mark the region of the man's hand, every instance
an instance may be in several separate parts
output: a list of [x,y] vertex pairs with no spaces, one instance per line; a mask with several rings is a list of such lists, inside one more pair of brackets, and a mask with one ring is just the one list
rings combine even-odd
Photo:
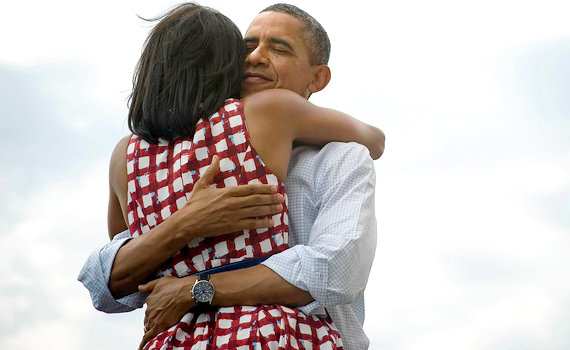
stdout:
[[147,306],[145,313],[144,328],[145,332],[139,348],[142,349],[146,343],[160,333],[166,330],[179,322],[182,317],[192,308],[197,306],[191,294],[192,287],[197,278],[192,276],[181,278],[166,276],[143,285],[139,286],[140,291],[146,293],[150,293],[146,300]]
[[175,220],[181,229],[194,237],[207,237],[249,229],[265,228],[273,225],[272,219],[266,218],[258,218],[278,213],[283,209],[284,196],[277,193],[277,187],[273,185],[254,184],[221,188],[211,188],[210,185],[214,183],[214,178],[219,172],[220,159],[215,154],[211,164],[194,186],[189,199],[185,206],[175,213],[169,220]]
[[263,217],[281,212],[284,195],[277,193],[276,185],[254,184],[221,188],[210,188],[215,176],[219,171],[220,159],[214,155],[211,164],[194,186],[189,199],[186,205],[156,227],[142,235],[133,239],[119,249],[115,258],[108,284],[109,289],[116,299],[132,293],[136,291],[138,285],[142,283],[166,261],[193,239],[199,237],[209,237],[249,229],[264,228],[273,226],[273,220]]

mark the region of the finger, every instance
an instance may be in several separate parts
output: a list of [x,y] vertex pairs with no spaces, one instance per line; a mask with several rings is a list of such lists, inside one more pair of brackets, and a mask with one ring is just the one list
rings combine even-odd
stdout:
[[231,187],[228,188],[228,194],[235,196],[246,196],[258,194],[271,194],[277,192],[277,186],[273,185],[265,184],[249,184],[247,185],[243,185]]
[[235,200],[241,207],[260,206],[274,204],[281,204],[285,202],[285,198],[282,194],[279,193],[275,194],[258,194],[245,196],[236,198]]
[[141,350],[142,350],[148,341],[150,339],[147,339],[146,334],[145,332],[145,336],[144,334],[138,349]]
[[[270,205],[284,204],[284,195],[277,193],[279,194],[259,194],[237,197],[231,199],[231,208],[238,209],[250,207],[258,207]],[[259,215],[253,215],[256,216],[261,216]]]
[[267,228],[271,227],[275,224],[274,223],[273,219],[266,218],[260,219],[249,218],[247,219],[240,220],[237,224],[238,226],[236,230],[236,231],[241,230],[247,229],[251,230],[263,228]]
[[148,330],[147,332],[146,328],[145,328],[143,336],[139,345],[139,350],[142,350],[148,341],[150,339],[147,336]]
[[220,161],[218,156],[214,155],[212,158],[212,162],[203,174],[200,179],[196,182],[195,186],[198,185],[203,187],[207,187],[214,182],[214,178],[219,172],[220,171],[219,166]]
[[153,291],[159,281],[159,279],[154,279],[156,280],[153,280],[144,284],[138,286],[138,290],[141,292],[149,294],[150,293]]
[[243,208],[236,212],[238,220],[243,219],[247,219],[251,218],[262,217],[279,213],[283,210],[283,204],[271,204],[273,205],[256,206]]
[[148,306],[145,311],[144,321],[143,322],[144,328],[143,328],[145,333],[149,331],[151,327],[150,326],[150,317],[151,319],[149,308],[148,310]]
[[160,332],[157,327],[153,327],[149,330],[147,332],[146,330],[140,345],[139,348],[140,349],[141,349],[150,341],[160,333]]
[[143,336],[143,337],[139,346],[139,350],[144,348],[145,345],[154,337],[151,333],[152,329],[145,332]]

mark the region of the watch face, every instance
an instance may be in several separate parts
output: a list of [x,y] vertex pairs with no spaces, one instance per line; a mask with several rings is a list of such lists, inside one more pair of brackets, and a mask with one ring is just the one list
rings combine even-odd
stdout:
[[195,285],[192,291],[194,297],[197,302],[207,303],[211,302],[212,299],[214,295],[214,289],[212,284],[208,281],[198,281]]

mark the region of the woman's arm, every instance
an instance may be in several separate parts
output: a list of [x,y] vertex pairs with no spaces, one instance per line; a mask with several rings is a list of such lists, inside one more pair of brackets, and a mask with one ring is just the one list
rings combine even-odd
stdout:
[[[110,292],[117,298],[133,293],[141,283],[146,282],[149,276],[154,272],[167,260],[195,237],[208,237],[243,230],[269,227],[273,225],[271,218],[255,219],[280,212],[282,209],[283,195],[276,193],[276,186],[256,184],[216,189],[209,186],[219,170],[219,159],[215,155],[211,165],[195,185],[187,204],[162,223],[144,234],[129,241],[119,249],[115,257],[108,284]],[[126,137],[118,143],[111,158],[110,171],[110,196],[108,214],[109,237],[113,237],[127,227],[125,220],[127,213],[127,192],[126,151],[130,137]]]
[[384,151],[385,135],[380,129],[362,122],[342,112],[314,105],[301,96],[288,90],[278,89],[270,89],[251,95],[245,100],[246,112],[249,127],[251,117],[255,124],[260,123],[265,128],[272,128],[274,132],[283,134],[292,141],[301,141],[317,145],[322,145],[328,142],[336,141],[343,142],[357,142],[367,147],[373,159],[378,159]]
[[[167,220],[164,224],[157,227],[146,234],[128,242],[119,249],[115,258],[108,283],[109,289],[116,299],[137,291],[137,286],[148,278],[150,274],[158,269],[160,265],[176,252],[186,243],[183,237],[177,234],[181,229],[174,224],[174,220]],[[131,137],[127,136],[120,140],[113,151],[110,162],[109,175],[110,193],[108,211],[108,234],[111,239],[117,234],[127,229],[127,185],[128,181],[127,174],[127,148]],[[149,260],[149,256],[154,257]]]
[[127,148],[130,140],[130,136],[126,136],[120,140],[114,149],[111,157],[109,169],[109,185],[108,222],[108,231],[111,241],[114,236],[128,228],[126,223],[127,221],[126,195],[127,191],[127,172],[126,168],[127,162]]

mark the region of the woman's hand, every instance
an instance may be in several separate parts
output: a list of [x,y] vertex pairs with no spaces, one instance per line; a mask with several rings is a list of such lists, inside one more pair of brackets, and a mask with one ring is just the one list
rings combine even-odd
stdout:
[[145,312],[144,329],[145,333],[138,349],[142,349],[146,343],[163,331],[178,323],[183,316],[191,309],[197,305],[192,297],[191,292],[193,285],[196,280],[196,276],[191,276],[183,278],[178,278],[170,276],[166,276],[139,286],[140,291],[149,294],[146,301],[147,307]]

